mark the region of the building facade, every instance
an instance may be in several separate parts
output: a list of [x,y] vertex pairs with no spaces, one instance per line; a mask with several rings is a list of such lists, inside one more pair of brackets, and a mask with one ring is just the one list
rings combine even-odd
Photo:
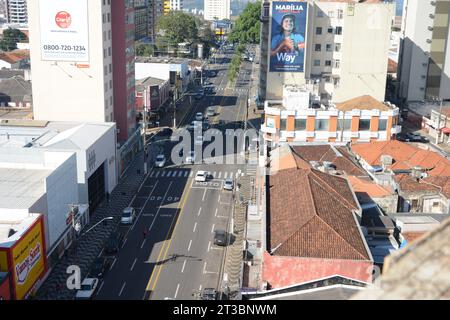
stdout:
[[179,11],[183,10],[183,0],[170,0],[170,10],[173,11]]
[[[394,5],[389,3],[359,3],[355,1],[294,1],[284,2],[266,1],[262,4],[261,21],[261,63],[259,93],[260,99],[281,99],[284,84],[319,84],[321,103],[341,102],[363,95],[369,95],[380,101],[384,101],[387,71],[388,53],[392,19],[394,12]],[[297,45],[295,54],[287,52],[282,43],[282,23],[289,14],[293,19],[294,28],[292,35]]]
[[135,24],[135,40],[140,40],[144,38],[148,37],[148,16],[149,12],[148,7],[148,0],[134,0]]
[[27,0],[6,0],[6,13],[7,23],[20,24],[26,24],[28,21],[27,4]]
[[229,20],[231,15],[231,11],[230,0],[204,0],[204,19],[208,21],[228,19]]
[[423,1],[417,0],[404,0],[404,11],[402,25],[402,33],[400,45],[400,50],[398,74],[399,83],[398,96],[406,101],[421,101],[434,98],[440,98],[445,100],[450,99],[450,49],[450,34],[449,30],[450,4],[450,0]]

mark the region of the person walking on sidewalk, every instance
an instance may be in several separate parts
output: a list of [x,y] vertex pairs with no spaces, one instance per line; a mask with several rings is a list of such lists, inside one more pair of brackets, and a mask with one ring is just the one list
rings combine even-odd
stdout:
[[146,227],[144,227],[143,230],[143,239],[145,240],[146,239],[147,231]]

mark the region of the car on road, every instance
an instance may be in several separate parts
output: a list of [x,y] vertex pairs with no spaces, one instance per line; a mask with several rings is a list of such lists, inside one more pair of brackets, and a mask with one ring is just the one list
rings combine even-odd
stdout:
[[195,181],[198,182],[206,182],[207,178],[207,173],[204,171],[201,170],[197,172],[195,177]]
[[193,131],[194,130],[196,125],[196,121],[193,121],[189,124],[188,129],[189,131]]
[[133,223],[136,216],[136,213],[134,208],[132,207],[127,207],[123,209],[121,219],[121,223],[124,224],[131,224]]
[[429,141],[428,139],[424,137],[419,134],[413,133],[407,133],[405,136],[405,141],[408,142],[415,142],[428,143]]
[[223,230],[215,230],[214,233],[214,244],[217,245],[222,246],[226,246],[227,244],[227,232]]
[[201,295],[201,300],[217,300],[218,298],[218,293],[216,289],[212,288],[204,288]]
[[102,278],[110,266],[110,259],[108,259],[104,257],[99,257],[94,260],[94,261],[91,268],[90,275],[91,277],[98,278]]
[[189,151],[189,152],[186,158],[186,163],[194,163],[195,161],[195,152],[193,151]]
[[117,232],[113,232],[109,238],[107,240],[104,248],[104,252],[107,254],[114,254],[118,252],[122,244],[123,239],[123,235],[121,233]]
[[198,121],[202,121],[203,119],[203,114],[201,112],[197,112],[199,113],[196,113],[195,119]]
[[162,154],[158,154],[160,155],[157,155],[155,162],[155,166],[159,168],[165,167],[164,166],[166,162],[166,159],[164,155]]
[[213,117],[215,114],[215,108],[213,107],[208,107],[207,110],[206,115],[209,117]]
[[199,91],[195,94],[194,98],[197,100],[201,100],[203,97],[204,96],[204,92],[203,91]]
[[196,136],[194,142],[195,145],[202,145],[203,143],[203,136],[199,135],[200,136]]
[[77,300],[85,300],[92,299],[93,296],[98,286],[99,280],[98,278],[85,278],[81,284],[80,288],[77,292],[75,298]]
[[234,187],[234,183],[233,180],[228,178],[228,179],[225,180],[223,185],[223,189],[227,190],[231,190],[232,191]]
[[158,135],[164,136],[168,136],[172,135],[173,131],[172,129],[168,128],[164,128],[158,132]]

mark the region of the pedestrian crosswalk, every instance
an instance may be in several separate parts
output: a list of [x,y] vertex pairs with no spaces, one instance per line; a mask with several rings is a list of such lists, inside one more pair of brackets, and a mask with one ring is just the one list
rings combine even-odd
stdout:
[[[177,169],[173,170],[153,170],[150,174],[150,178],[186,178],[190,178],[195,176],[199,170]],[[234,171],[207,171],[209,175],[210,175],[215,179],[224,179],[224,180],[228,178],[235,179],[238,177],[239,173]]]
[[216,92],[223,91],[232,90],[230,91],[239,92],[246,92],[249,90],[245,88],[235,88],[221,87],[217,87],[216,90]]

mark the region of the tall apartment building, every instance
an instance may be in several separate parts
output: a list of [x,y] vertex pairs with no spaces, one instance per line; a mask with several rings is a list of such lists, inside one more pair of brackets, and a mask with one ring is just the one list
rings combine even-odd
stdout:
[[230,0],[204,0],[204,19],[208,21],[213,21],[216,17],[218,20],[229,19],[230,19],[231,11],[231,7]]
[[135,30],[135,40],[139,40],[148,37],[148,21],[149,9],[148,11],[149,0],[134,0],[134,10],[135,18],[134,16]]
[[75,2],[70,0],[28,0],[31,66],[33,72],[33,92],[34,120],[97,122],[117,122],[118,140],[124,143],[136,129],[134,106],[134,22],[133,2],[129,0],[79,0]]
[[170,10],[173,11],[179,11],[183,10],[183,0],[170,0]]
[[[389,42],[394,7],[393,3],[346,1],[307,0],[309,1],[264,1],[262,5],[261,20],[261,54],[259,95],[262,100],[272,100],[281,99],[284,85],[317,84],[319,88],[321,103],[342,102],[363,95],[369,95],[380,101],[384,101],[387,70]],[[283,23],[292,23],[293,31],[291,35],[292,45],[286,43],[286,34],[283,30]]]
[[28,22],[27,5],[27,0],[6,0],[6,15],[7,23],[16,24],[14,23],[21,24],[25,24]]
[[148,24],[147,31],[147,36],[149,37],[150,41],[154,43],[156,40],[157,28],[159,17],[163,15],[166,9],[165,8],[167,4],[167,12],[171,11],[170,10],[170,5],[169,0],[148,0],[147,13],[147,20]]
[[398,96],[406,101],[420,101],[432,98],[441,98],[445,100],[450,99],[450,33],[449,28],[450,6],[450,0],[435,0],[431,1],[417,0],[405,0],[404,4],[398,72],[399,86]]

